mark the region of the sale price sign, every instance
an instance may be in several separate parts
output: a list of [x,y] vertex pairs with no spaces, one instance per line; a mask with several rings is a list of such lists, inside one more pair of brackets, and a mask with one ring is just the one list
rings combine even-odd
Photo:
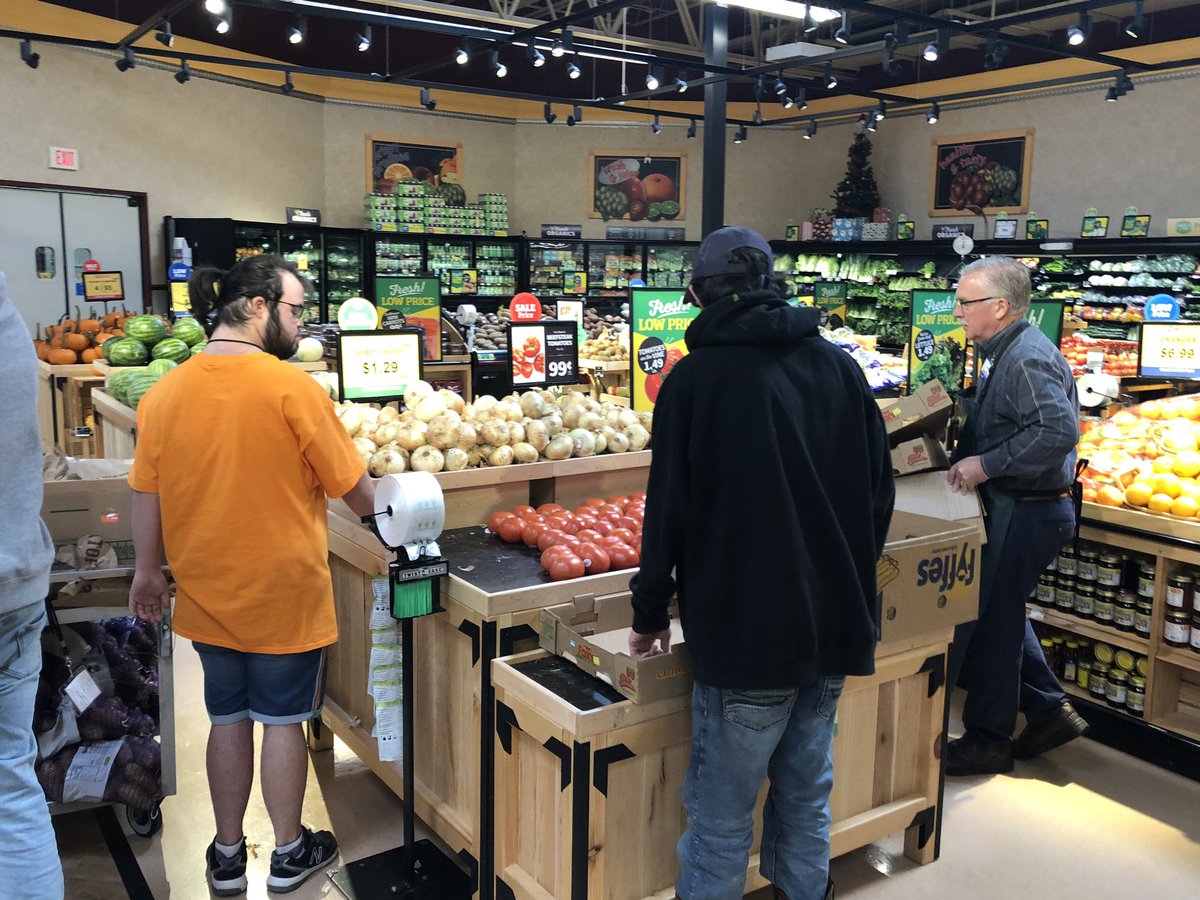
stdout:
[[571,321],[544,320],[535,324],[520,325],[512,324],[508,331],[509,351],[512,362],[513,387],[538,387],[578,383],[578,328],[576,323]]
[[422,333],[416,328],[399,331],[373,331],[343,332],[339,334],[337,355],[340,400],[385,403],[402,399],[409,387],[422,378]]
[[1200,324],[1188,323],[1157,323],[1145,322],[1141,325],[1138,374],[1142,377],[1194,380],[1200,379]]

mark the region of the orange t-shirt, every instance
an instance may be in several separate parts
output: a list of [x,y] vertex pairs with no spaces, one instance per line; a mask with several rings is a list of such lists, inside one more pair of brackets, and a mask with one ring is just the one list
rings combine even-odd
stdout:
[[138,408],[138,440],[129,482],[134,491],[159,494],[165,551],[178,587],[173,630],[189,639],[242,651],[277,654],[300,652],[324,646],[338,639],[329,566],[326,496],[341,497],[357,483],[365,468],[326,394],[310,375],[263,352],[226,356],[199,354],[169,373],[144,396]]

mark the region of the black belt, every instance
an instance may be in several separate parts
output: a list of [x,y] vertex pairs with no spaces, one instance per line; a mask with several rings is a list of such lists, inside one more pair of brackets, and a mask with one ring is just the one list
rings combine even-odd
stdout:
[[1040,501],[1069,498],[1073,496],[1070,489],[1053,492],[1032,492],[1013,497],[1014,502]]

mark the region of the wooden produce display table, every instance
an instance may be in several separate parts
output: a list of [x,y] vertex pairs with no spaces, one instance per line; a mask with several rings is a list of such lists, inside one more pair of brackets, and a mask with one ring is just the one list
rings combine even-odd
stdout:
[[56,444],[71,456],[88,456],[99,455],[92,438],[75,438],[75,428],[86,426],[86,417],[91,408],[90,393],[92,387],[103,382],[103,378],[98,376],[91,363],[55,366],[39,359],[38,413],[42,448],[43,452],[52,452]]
[[[446,502],[446,532],[440,542],[442,554],[451,562],[440,599],[445,611],[414,622],[415,679],[416,813],[473,868],[480,897],[492,897],[492,803],[493,701],[490,664],[496,657],[536,648],[540,609],[565,602],[582,592],[600,595],[626,591],[632,570],[552,583],[524,546],[507,545],[478,526],[493,511],[527,503],[559,502],[573,506],[588,496],[645,490],[650,452],[631,453],[438,474]],[[385,577],[391,555],[340,501],[330,501],[329,552],[340,640],[331,648],[323,724],[346,743],[390,788],[403,797],[401,763],[380,762],[372,735],[374,704],[367,692],[371,651],[368,619],[373,599],[373,579]]]
[[96,389],[92,392],[93,414],[98,442],[96,450],[99,457],[109,459],[133,459],[137,435],[137,415],[136,411],[115,399],[106,390]]
[[469,354],[462,356],[445,356],[441,362],[430,362],[425,364],[423,368],[423,379],[428,382],[457,381],[463,386],[461,395],[468,403],[474,399],[471,369],[471,358]]
[[580,371],[587,376],[593,399],[599,400],[603,394],[618,386],[629,386],[631,360],[596,360],[584,358],[579,358],[578,363]]

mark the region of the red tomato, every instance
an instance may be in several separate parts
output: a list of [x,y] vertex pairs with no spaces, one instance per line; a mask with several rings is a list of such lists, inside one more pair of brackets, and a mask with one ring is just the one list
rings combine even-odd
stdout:
[[499,534],[502,539],[510,543],[516,543],[522,541],[525,524],[521,519],[515,516],[511,516],[499,522]]
[[512,508],[511,513],[521,518],[524,518],[531,514],[536,513],[533,507],[526,505],[519,505]]
[[622,495],[619,495],[608,498],[608,503],[622,508],[623,509],[629,499],[627,496]]
[[544,551],[550,547],[558,544],[565,535],[563,532],[555,528],[547,527],[539,537],[537,544],[539,550]]
[[597,518],[611,523],[615,526],[623,514],[623,510],[617,510],[611,507],[606,507],[598,511]]
[[566,518],[557,514],[548,518],[547,524],[569,534],[574,534],[581,528],[574,520]]
[[528,525],[528,523],[545,524],[547,518],[534,512],[521,517]]
[[505,511],[499,511],[489,516],[487,522],[487,529],[493,533],[499,533],[499,529],[500,525],[505,519],[516,518],[511,512]]
[[540,561],[543,568],[549,570],[551,563],[556,559],[569,555],[576,555],[568,548],[556,545],[549,547],[541,554]]
[[579,530],[576,535],[580,540],[586,543],[589,542],[598,543],[603,536],[600,532],[594,529],[587,528]]
[[582,542],[574,535],[568,534],[564,534],[562,538],[558,541],[558,545],[566,547],[577,553],[582,544]]
[[527,521],[524,526],[522,534],[522,539],[526,546],[533,547],[537,547],[538,541],[545,530],[545,526],[541,523],[529,522]]
[[614,528],[614,524],[604,519],[599,519],[591,530],[598,532],[601,536],[605,536],[611,533]]
[[631,533],[639,529],[640,525],[640,521],[627,515],[623,515],[616,524],[618,529],[626,529]]
[[634,492],[628,495],[631,500],[640,501],[644,502],[646,498],[646,492]]
[[551,561],[551,565],[548,570],[551,578],[556,581],[572,579],[582,577],[586,571],[584,563],[578,556],[573,554],[569,556],[563,556]]
[[615,546],[610,550],[611,570],[618,570],[636,567],[639,562],[639,554],[629,547],[624,544],[619,547]]
[[547,516],[565,510],[562,506],[556,503],[544,503],[536,509],[536,512],[542,515]]
[[617,527],[607,536],[611,539],[617,539],[628,545],[628,544],[633,538],[633,533],[632,529]]
[[609,571],[611,563],[609,553],[594,543],[583,543],[578,554],[584,563],[588,574],[601,574]]
[[595,516],[588,514],[584,514],[575,516],[575,522],[582,528],[593,528],[599,520]]
[[544,354],[537,354],[533,359],[533,366],[534,370],[540,373],[544,372],[544,367],[545,359]]
[[597,507],[595,508],[603,507],[607,501],[602,498],[597,497],[593,497],[585,500],[582,505],[584,507]]
[[651,403],[655,403],[662,384],[662,378],[661,374],[654,374],[646,376],[644,389],[648,399]]
[[642,536],[639,532],[634,538],[630,545],[633,550],[639,554],[639,560],[642,550]]

